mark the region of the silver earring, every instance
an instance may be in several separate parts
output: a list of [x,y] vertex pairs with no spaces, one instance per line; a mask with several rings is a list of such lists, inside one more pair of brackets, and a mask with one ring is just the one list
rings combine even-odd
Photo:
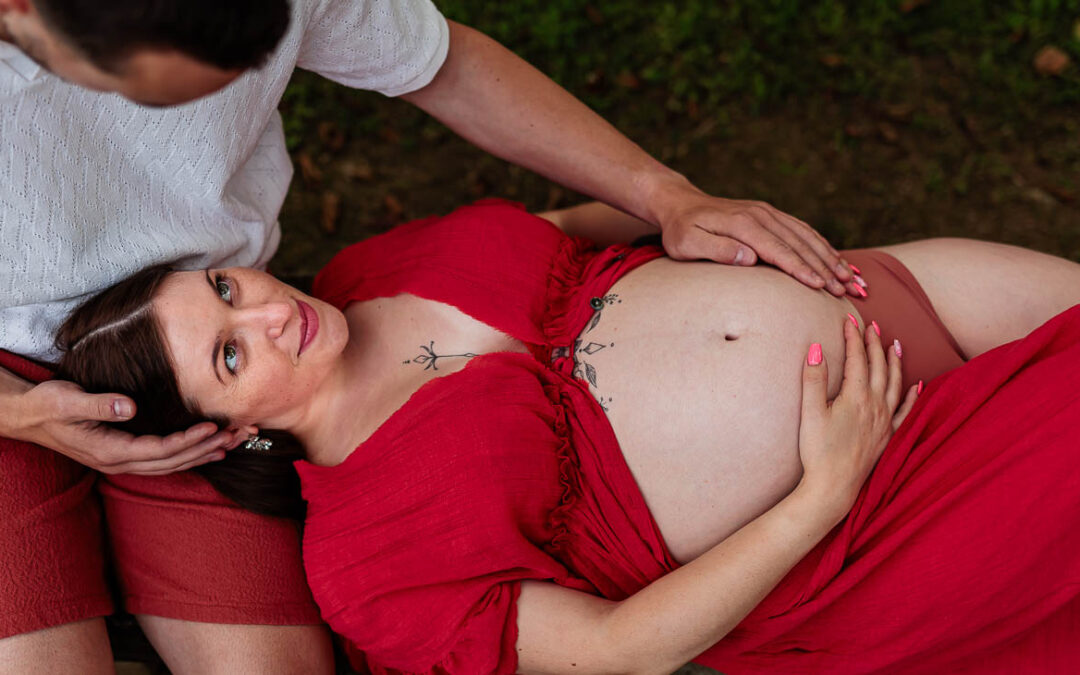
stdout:
[[265,438],[261,438],[257,435],[250,435],[243,446],[247,450],[251,450],[263,452],[268,451],[272,448],[273,441]]

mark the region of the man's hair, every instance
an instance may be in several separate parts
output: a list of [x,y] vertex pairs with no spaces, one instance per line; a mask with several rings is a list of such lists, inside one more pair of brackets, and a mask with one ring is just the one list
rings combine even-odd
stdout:
[[[224,429],[229,420],[210,417],[182,396],[160,324],[153,311],[153,299],[173,269],[168,265],[159,265],[141,271],[94,296],[75,309],[58,330],[56,344],[63,354],[55,372],[58,378],[73,381],[90,393],[118,393],[130,397],[136,403],[136,414],[132,419],[110,425],[136,435],[146,434],[165,435],[185,430],[198,423],[209,421]],[[258,451],[240,448],[229,451],[224,459],[195,467],[193,471],[202,475],[219,491],[242,507],[263,514],[302,520],[306,509],[300,494],[299,478],[292,463],[304,456],[303,448],[297,439],[284,431],[260,430],[260,437],[273,441],[271,450]]]
[[173,49],[208,64],[224,69],[245,69],[261,65],[277,45],[287,30],[290,19],[289,0],[33,0],[34,6],[47,24],[60,33],[70,44],[95,65],[107,71],[115,72],[122,61],[139,48]]

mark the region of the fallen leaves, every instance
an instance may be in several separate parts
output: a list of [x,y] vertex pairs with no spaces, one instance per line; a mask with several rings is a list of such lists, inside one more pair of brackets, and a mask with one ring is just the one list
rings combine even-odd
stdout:
[[1062,50],[1052,45],[1048,45],[1041,48],[1036,54],[1033,60],[1033,65],[1035,69],[1040,75],[1047,76],[1058,76],[1070,65],[1070,57]]
[[320,227],[325,234],[331,235],[336,233],[341,204],[341,195],[333,191],[327,190],[322,195],[321,204]]

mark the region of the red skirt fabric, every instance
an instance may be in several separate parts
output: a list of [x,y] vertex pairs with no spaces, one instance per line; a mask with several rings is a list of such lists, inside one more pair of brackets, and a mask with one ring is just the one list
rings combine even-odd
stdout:
[[728,673],[810,673],[1073,672],[1080,659],[1080,448],[1080,309],[1077,305],[1021,340],[999,347],[934,380],[889,445],[847,519],[782,581],[739,627],[696,661]]
[[[231,504],[198,476],[183,474],[164,477],[101,476],[59,454],[31,444],[0,438],[0,599],[0,638],[112,613],[112,594],[106,582],[107,563],[113,567],[125,609],[132,613],[214,623],[294,625],[322,623],[303,574],[297,529],[292,523],[253,515]],[[34,382],[50,378],[48,370],[0,350],[0,366]]]

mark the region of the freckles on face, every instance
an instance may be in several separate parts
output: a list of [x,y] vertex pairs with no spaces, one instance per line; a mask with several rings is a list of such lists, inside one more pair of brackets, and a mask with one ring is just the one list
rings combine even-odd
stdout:
[[247,269],[233,269],[207,272],[178,272],[167,277],[154,300],[154,311],[166,342],[182,395],[206,414],[223,416],[235,423],[288,428],[288,422],[298,416],[338,363],[348,337],[343,315],[331,306],[303,294],[264,273]]

